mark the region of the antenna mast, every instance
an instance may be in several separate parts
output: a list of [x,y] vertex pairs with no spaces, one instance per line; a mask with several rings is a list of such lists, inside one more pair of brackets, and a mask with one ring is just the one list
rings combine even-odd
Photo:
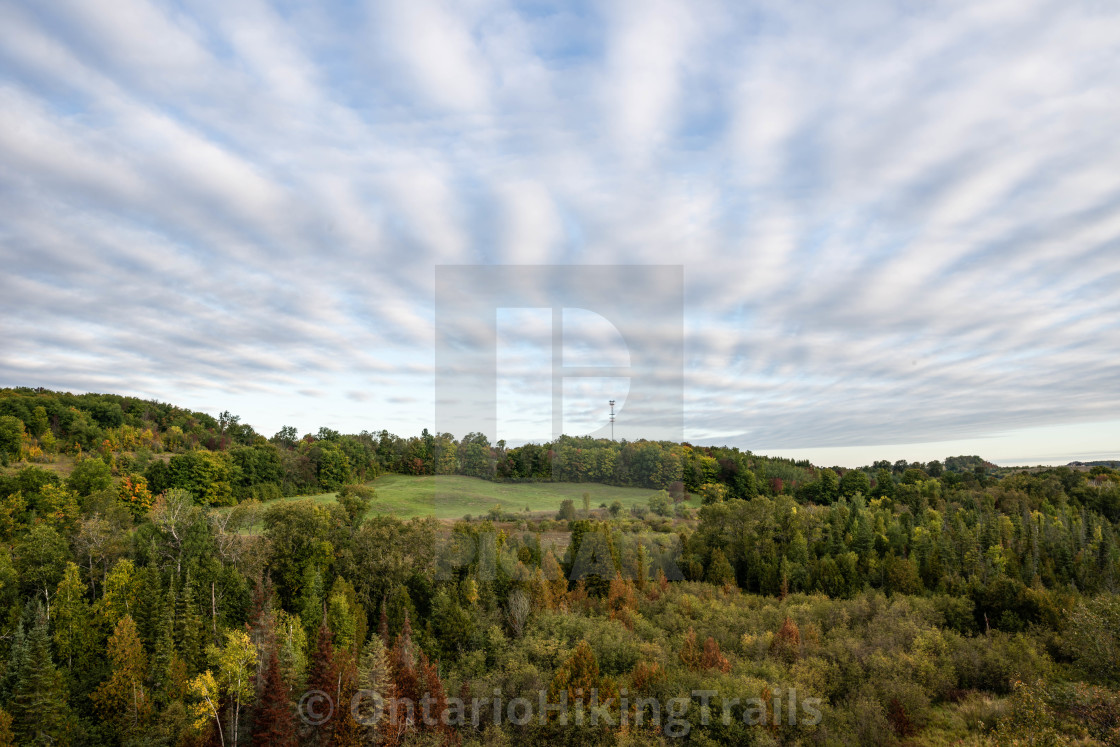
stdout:
[[610,410],[611,439],[614,440],[614,431],[615,413],[614,409],[615,405],[615,400],[609,400]]

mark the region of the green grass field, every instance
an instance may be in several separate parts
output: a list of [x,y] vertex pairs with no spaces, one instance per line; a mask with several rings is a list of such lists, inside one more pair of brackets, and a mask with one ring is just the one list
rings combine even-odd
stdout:
[[[386,474],[369,483],[377,492],[370,511],[375,514],[391,514],[401,518],[432,516],[441,519],[458,519],[466,515],[479,516],[486,514],[498,504],[508,513],[535,512],[556,512],[564,499],[572,499],[578,509],[582,507],[582,494],[588,492],[592,509],[618,500],[626,507],[647,503],[650,496],[657,491],[638,488],[615,487],[594,483],[497,483],[464,476],[413,476]],[[335,501],[335,493],[281,499],[286,501],[310,499],[319,502]]]

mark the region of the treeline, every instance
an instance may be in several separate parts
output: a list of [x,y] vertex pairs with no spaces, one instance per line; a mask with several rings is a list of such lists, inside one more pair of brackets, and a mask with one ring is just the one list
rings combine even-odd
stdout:
[[343,434],[325,427],[301,437],[295,429],[287,426],[268,439],[227,411],[216,418],[164,404],[113,395],[75,395],[28,389],[0,389],[0,456],[6,462],[50,463],[57,454],[102,459],[115,477],[127,476],[141,491],[156,495],[172,488],[190,491],[201,505],[232,505],[249,498],[260,499],[334,491],[343,485],[364,482],[386,472],[411,475],[465,475],[489,480],[587,482],[668,490],[676,500],[696,494],[706,503],[763,496],[794,495],[800,500],[827,504],[842,494],[884,492],[894,486],[934,477],[948,488],[984,486],[994,467],[977,457],[951,457],[944,463],[879,462],[859,470],[819,469],[805,461],[760,456],[735,448],[648,441],[627,442],[563,436],[550,443],[510,447],[503,441],[492,444],[484,434],[472,433],[459,438],[447,433],[403,437],[384,431]]
[[[683,566],[687,578],[732,584],[755,593],[774,595],[796,592],[818,592],[846,598],[869,588],[904,594],[938,593],[970,600],[974,614],[958,621],[962,630],[1021,630],[1035,624],[1055,627],[1067,600],[1062,594],[1043,594],[1040,589],[1117,592],[1120,584],[1120,538],[1116,510],[1120,496],[1120,474],[1110,472],[1091,479],[1082,474],[1061,470],[1035,475],[1017,475],[985,490],[947,490],[935,479],[900,484],[869,501],[858,491],[827,506],[799,503],[786,496],[727,502],[701,508],[698,529],[686,538]],[[1076,477],[1069,493],[1062,489],[1062,478]]]
[[702,493],[706,486],[723,485],[721,497],[748,498],[761,492],[790,490],[813,479],[815,471],[808,462],[758,456],[729,447],[711,447],[643,440],[633,442],[565,436],[548,443],[508,447],[503,440],[492,445],[484,434],[472,433],[457,441],[452,434],[432,435],[425,430],[421,437],[404,438],[382,431],[377,437],[376,455],[382,471],[423,475],[459,474],[492,480],[519,481],[597,482],[610,485],[665,489],[676,486],[691,493]]
[[762,457],[732,448],[645,441],[629,442],[563,437],[551,443],[509,447],[502,441],[492,445],[484,434],[472,433],[458,439],[447,433],[400,437],[385,431],[347,435],[325,427],[302,437],[288,426],[267,439],[226,411],[217,418],[159,403],[111,395],[75,395],[28,389],[0,389],[0,455],[5,461],[51,462],[58,453],[75,457],[96,456],[106,463],[114,476],[126,476],[155,495],[171,487],[190,491],[202,505],[230,505],[248,499],[333,491],[346,484],[366,481],[383,472],[417,475],[466,475],[489,480],[591,482],[703,494],[710,500],[789,492],[815,479],[816,471],[808,462]]

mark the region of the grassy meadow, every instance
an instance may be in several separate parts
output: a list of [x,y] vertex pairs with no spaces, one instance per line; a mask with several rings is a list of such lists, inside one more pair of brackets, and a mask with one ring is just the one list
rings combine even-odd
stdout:
[[[402,518],[433,516],[438,519],[458,519],[467,515],[482,516],[498,505],[506,513],[555,513],[563,500],[570,499],[581,509],[583,493],[588,493],[592,509],[618,500],[627,508],[636,505],[646,505],[650,496],[657,492],[649,489],[607,486],[595,483],[499,483],[459,475],[437,476],[417,476],[386,474],[367,484],[375,489],[376,494],[370,510],[371,514],[389,514]],[[280,499],[286,501],[310,499],[319,502],[335,501],[336,493],[312,495]]]

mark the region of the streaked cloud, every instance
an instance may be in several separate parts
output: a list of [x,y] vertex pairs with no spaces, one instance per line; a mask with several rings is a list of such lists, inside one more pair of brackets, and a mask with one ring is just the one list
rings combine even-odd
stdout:
[[[1100,2],[796,3],[512,3],[501,0],[335,3],[306,8],[257,0],[190,3],[129,0],[111,4],[0,2],[0,383],[80,390],[120,390],[208,409],[232,409],[268,433],[285,424],[415,432],[432,421],[433,267],[444,263],[684,263],[686,283],[687,435],[766,450],[959,443],[1017,431],[1034,434],[1022,458],[1067,453],[1041,444],[1045,428],[1120,420],[1120,87],[1116,69],[1120,8]],[[1120,448],[1119,427],[1099,435],[1098,451]]]

